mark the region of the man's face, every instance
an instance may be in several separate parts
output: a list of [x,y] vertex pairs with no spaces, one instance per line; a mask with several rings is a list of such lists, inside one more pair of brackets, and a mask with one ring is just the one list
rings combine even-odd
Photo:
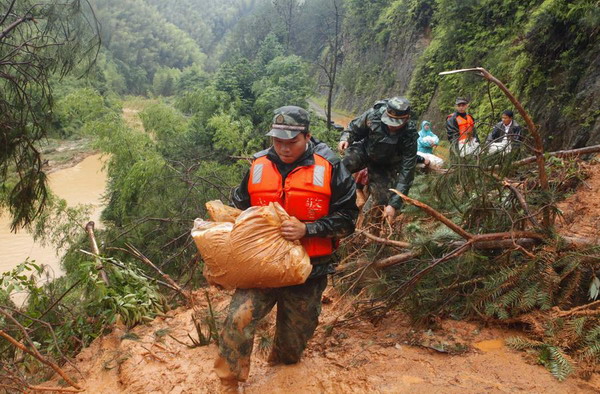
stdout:
[[303,155],[306,150],[306,146],[310,138],[310,134],[300,133],[291,139],[281,139],[273,136],[273,144],[275,151],[283,163],[290,164],[297,160]]
[[512,119],[512,118],[507,115],[503,114],[501,117],[502,121],[504,125],[509,125],[511,123]]
[[465,113],[467,111],[468,107],[468,103],[459,103],[461,104],[456,104],[456,108],[459,113]]
[[403,121],[403,123],[401,125],[397,126],[391,126],[387,125],[388,130],[392,133],[393,133],[397,132],[403,128],[408,124],[408,120],[410,119],[410,115],[406,115],[401,117],[400,117]]

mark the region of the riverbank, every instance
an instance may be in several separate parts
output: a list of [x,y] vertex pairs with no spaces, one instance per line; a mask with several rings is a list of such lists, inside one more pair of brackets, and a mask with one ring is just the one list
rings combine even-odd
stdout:
[[44,163],[43,170],[48,174],[67,168],[73,167],[89,156],[100,153],[93,146],[91,138],[66,139],[68,140],[49,138],[40,144],[40,149],[42,153],[42,159]]
[[[104,204],[102,197],[104,193],[107,179],[106,174],[103,170],[105,159],[101,154],[88,151],[79,151],[74,148],[69,151],[71,155],[67,159],[48,164],[48,184],[51,191],[59,197],[67,201],[68,206],[83,204],[92,205],[90,219],[98,223]],[[9,271],[27,259],[32,260],[39,264],[44,265],[51,279],[62,275],[59,252],[51,245],[43,245],[35,241],[30,233],[24,229],[20,229],[17,233],[10,232],[10,218],[3,214],[0,218],[0,249],[2,253],[0,261],[0,273]]]

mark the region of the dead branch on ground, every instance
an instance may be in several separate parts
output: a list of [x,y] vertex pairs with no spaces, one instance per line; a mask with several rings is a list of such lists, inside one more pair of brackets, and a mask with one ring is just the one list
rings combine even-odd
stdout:
[[[546,156],[549,156],[563,158],[573,158],[578,157],[582,155],[600,152],[600,145],[595,145],[582,148],[569,150],[564,150],[546,153]],[[526,165],[532,163],[536,161],[536,156],[531,156],[526,158],[519,160],[513,163],[513,166],[521,166]]]
[[[85,228],[88,234],[92,251],[98,257],[100,254],[96,239],[94,233],[94,222],[90,220],[87,224]],[[108,277],[104,268],[102,264],[102,260],[96,257],[96,268],[100,271],[101,277],[105,284],[109,285]]]
[[81,392],[81,386],[74,381],[54,362],[47,359],[37,350],[25,328],[15,319],[8,313],[7,313],[0,309],[0,312],[16,326],[22,334],[29,346],[29,347],[20,342],[3,330],[0,329],[0,336],[17,348],[33,357],[43,364],[53,369],[58,374],[71,386]]

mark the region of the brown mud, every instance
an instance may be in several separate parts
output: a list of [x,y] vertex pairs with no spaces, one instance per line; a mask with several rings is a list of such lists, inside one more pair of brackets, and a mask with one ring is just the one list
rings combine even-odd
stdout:
[[[401,314],[392,314],[377,326],[365,321],[359,321],[331,329],[332,323],[343,318],[351,308],[349,299],[339,299],[334,289],[329,287],[326,293],[321,322],[300,363],[289,366],[269,366],[266,361],[268,349],[260,349],[260,334],[256,339],[249,380],[242,385],[245,393],[323,393],[360,392],[381,393],[416,392],[423,393],[446,392],[452,393],[507,392],[571,393],[596,392],[600,389],[600,376],[594,375],[588,382],[573,377],[560,384],[550,373],[522,354],[505,347],[505,339],[520,332],[497,328],[483,327],[474,322],[442,321],[436,331],[415,329]],[[218,393],[221,386],[212,368],[218,351],[215,345],[190,348],[192,342],[188,335],[196,339],[197,335],[192,322],[193,309],[180,308],[154,320],[151,324],[137,327],[128,332],[118,327],[109,335],[99,338],[77,356],[75,362],[80,373],[70,366],[65,368],[69,375],[77,379],[88,393]],[[225,315],[230,293],[210,289],[213,306],[221,319]],[[259,330],[264,333],[271,332],[275,316],[272,312]],[[194,295],[201,308],[206,308],[204,292],[200,291]],[[57,384],[57,378],[47,384]]]
[[578,188],[575,193],[568,197],[558,205],[559,210],[563,213],[557,224],[558,233],[581,237],[596,238],[600,237],[600,163],[597,158],[595,164],[584,164],[583,169],[589,176]]

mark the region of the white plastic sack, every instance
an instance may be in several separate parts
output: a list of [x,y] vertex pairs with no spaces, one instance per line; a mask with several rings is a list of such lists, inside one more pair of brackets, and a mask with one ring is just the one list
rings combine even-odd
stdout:
[[463,141],[459,141],[458,146],[459,153],[460,157],[464,157],[475,154],[478,154],[479,150],[479,143],[474,139],[469,139],[471,140]]
[[430,166],[433,167],[438,168],[442,168],[444,161],[443,159],[433,154],[425,153],[421,152],[417,152],[417,154],[429,160],[430,162]]

